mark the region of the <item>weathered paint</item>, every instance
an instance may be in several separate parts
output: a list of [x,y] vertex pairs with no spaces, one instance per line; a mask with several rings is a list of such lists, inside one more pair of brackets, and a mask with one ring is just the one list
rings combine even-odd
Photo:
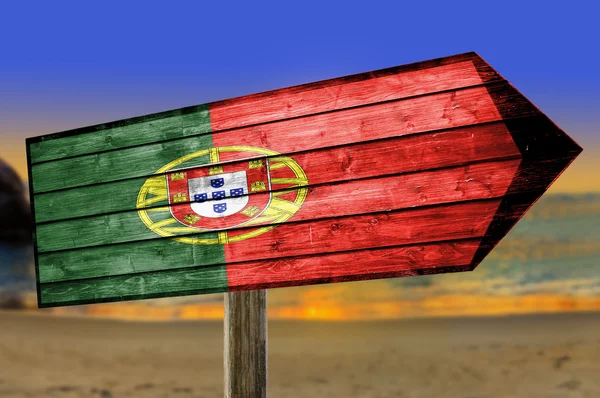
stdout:
[[[36,222],[35,245],[39,306],[51,306],[254,289],[472,270],[579,153],[582,149],[553,124],[477,55],[472,53],[319,82],[29,139],[27,143],[32,203]],[[223,219],[224,230],[208,231],[195,228],[197,214],[189,214],[189,226],[175,220],[170,210],[191,208],[187,191],[169,193],[167,179],[195,170],[201,175],[217,175],[224,169],[259,167],[268,161],[269,183],[248,182],[249,203],[269,203],[262,213],[248,205],[244,210],[248,220],[234,225]]]

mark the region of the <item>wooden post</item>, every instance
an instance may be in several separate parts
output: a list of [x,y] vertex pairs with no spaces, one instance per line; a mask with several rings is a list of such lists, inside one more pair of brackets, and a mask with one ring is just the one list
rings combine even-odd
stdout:
[[266,398],[267,394],[267,311],[266,307],[267,295],[267,290],[252,290],[225,294],[225,312],[224,316],[225,330],[224,342],[225,398]]

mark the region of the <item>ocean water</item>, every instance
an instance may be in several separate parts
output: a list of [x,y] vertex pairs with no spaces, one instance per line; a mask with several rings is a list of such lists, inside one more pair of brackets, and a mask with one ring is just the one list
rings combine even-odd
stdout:
[[0,299],[7,297],[35,291],[35,279],[33,267],[33,255],[31,245],[17,244],[12,243],[0,242]]
[[453,294],[517,295],[522,294],[546,294],[596,296],[600,295],[600,194],[568,195],[548,195],[540,198],[536,203],[474,271],[466,274],[435,275],[391,280],[391,284],[403,288],[409,295],[412,287],[429,287],[431,292],[435,290]]

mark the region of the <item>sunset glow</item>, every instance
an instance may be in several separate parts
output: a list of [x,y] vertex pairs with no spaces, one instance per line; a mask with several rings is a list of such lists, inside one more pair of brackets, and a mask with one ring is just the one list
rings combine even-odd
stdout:
[[[582,311],[600,311],[600,297],[577,297],[550,295],[537,295],[506,297],[445,295],[417,301],[406,300],[357,303],[318,303],[314,302],[296,306],[269,306],[268,311],[269,319],[276,320],[280,319],[295,320],[335,321],[382,320],[408,318],[462,316],[491,316],[515,314],[567,312]],[[146,321],[196,320],[223,320],[223,303],[209,303],[193,305],[151,307],[142,303],[120,303],[88,306],[76,310],[71,307],[62,307],[43,311],[62,316],[89,316],[103,318]]]

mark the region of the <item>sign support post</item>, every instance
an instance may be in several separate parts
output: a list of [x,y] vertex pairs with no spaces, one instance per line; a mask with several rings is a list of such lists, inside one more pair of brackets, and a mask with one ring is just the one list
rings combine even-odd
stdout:
[[224,331],[224,346],[225,398],[266,398],[267,394],[267,290],[255,290],[227,293],[225,294]]

